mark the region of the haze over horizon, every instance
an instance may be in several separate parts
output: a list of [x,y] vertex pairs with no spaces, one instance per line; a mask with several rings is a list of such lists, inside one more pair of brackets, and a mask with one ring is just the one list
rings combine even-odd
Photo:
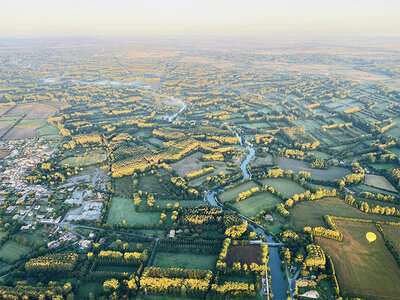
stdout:
[[0,7],[0,36],[9,36],[106,35],[226,35],[230,36],[253,35],[352,35],[396,36],[400,35],[400,2],[393,0],[376,1],[372,0],[356,0],[352,1],[340,0],[333,1],[323,0],[307,0],[303,1],[287,0],[274,2],[257,0],[249,1],[224,0],[214,1],[175,0],[165,1],[160,0],[136,1],[115,0],[61,1],[40,0],[36,1],[19,0],[4,2]]

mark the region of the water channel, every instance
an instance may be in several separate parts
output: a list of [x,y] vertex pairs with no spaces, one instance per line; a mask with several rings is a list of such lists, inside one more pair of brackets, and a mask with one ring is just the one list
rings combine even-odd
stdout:
[[[272,291],[274,295],[274,300],[284,300],[287,298],[286,291],[287,290],[286,281],[284,277],[284,273],[281,269],[281,260],[278,251],[278,247],[269,247],[269,261],[268,265],[270,269],[269,275],[271,275],[271,285]],[[250,143],[245,143],[247,148],[248,152],[247,156],[241,164],[241,169],[243,173],[243,177],[238,182],[251,178],[251,174],[248,170],[247,167],[250,161],[255,155],[255,151]],[[204,199],[206,203],[215,206],[219,207],[224,210],[225,209],[221,203],[217,201],[216,194],[222,191],[223,189],[232,184],[232,182],[220,187],[211,190],[207,192]],[[249,226],[257,233],[264,236],[267,243],[274,243],[273,237],[265,232],[263,228],[253,223],[248,219],[246,218],[249,222]],[[243,144],[243,139],[236,130],[235,132],[236,136],[239,137],[239,141],[242,146]]]

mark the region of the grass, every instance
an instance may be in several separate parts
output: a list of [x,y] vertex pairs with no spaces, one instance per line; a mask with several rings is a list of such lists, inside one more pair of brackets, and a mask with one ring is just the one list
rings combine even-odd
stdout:
[[86,155],[82,155],[69,157],[65,159],[60,162],[61,165],[66,164],[67,164],[72,167],[74,167],[90,165],[96,164],[105,160],[106,158],[106,153],[103,151],[91,151]]
[[386,225],[381,225],[384,232],[387,238],[388,239],[389,239],[395,248],[398,253],[400,254],[400,226]]
[[138,269],[138,267],[124,266],[120,266],[118,265],[114,266],[106,265],[96,266],[96,271],[116,272],[122,272],[135,273]]
[[377,175],[366,174],[365,177],[365,183],[366,185],[381,189],[390,191],[396,193],[397,191],[393,186],[385,177]]
[[257,156],[253,158],[250,164],[253,165],[257,166],[262,165],[272,165],[274,164],[274,160],[272,155],[271,154],[267,154],[265,157],[261,157]]
[[239,202],[235,202],[233,205],[239,212],[249,218],[254,216],[258,214],[262,210],[268,207],[277,206],[275,205],[283,202],[277,197],[269,192],[265,192],[254,196],[253,196]]
[[305,192],[305,188],[301,186],[301,185],[286,178],[275,178],[271,179],[265,179],[261,181],[262,183],[272,187],[277,191],[278,191],[283,195],[288,198],[290,198],[295,194],[300,194],[304,192]]
[[134,224],[150,224],[154,223],[155,224],[159,222],[160,216],[160,212],[142,212],[140,213],[136,212],[134,203],[132,198],[113,197],[107,218],[107,222],[111,224],[117,224],[121,223],[125,220],[127,224],[131,225]]
[[[344,296],[356,296],[368,299],[397,299],[400,294],[400,271],[393,257],[387,249],[381,236],[373,223],[356,222],[343,220],[335,220],[336,224],[343,234],[343,241],[341,242],[323,238],[317,238],[317,241],[331,257],[334,263],[341,290]],[[368,232],[374,232],[378,238],[374,242],[369,243],[364,235]]]
[[227,190],[221,193],[219,196],[220,201],[224,202],[232,200],[235,200],[239,194],[248,190],[249,190],[254,187],[258,187],[258,186],[255,182],[251,181],[249,181]]
[[0,257],[6,262],[11,263],[17,261],[20,257],[29,253],[31,249],[30,247],[19,244],[12,240],[8,240],[0,249]]
[[398,221],[397,217],[373,214],[364,213],[343,202],[342,200],[332,197],[311,201],[304,201],[297,204],[290,211],[291,214],[290,219],[290,225],[296,229],[300,230],[307,226],[315,227],[318,226],[325,226],[323,219],[324,214],[325,215],[354,218],[367,219],[385,221]]
[[292,159],[281,157],[277,157],[277,164],[281,169],[286,170],[292,170],[298,173],[300,171],[305,171],[310,172],[311,176],[312,177],[319,180],[323,180],[328,181],[342,178],[347,175],[351,173],[350,170],[344,168],[338,167],[331,167],[327,169],[314,169],[310,168],[308,163],[303,161]]
[[103,286],[102,282],[81,282],[80,284],[79,282],[78,293],[79,299],[87,299],[88,296],[90,292],[93,292],[95,296],[98,296],[103,290]]
[[115,195],[121,197],[129,198],[133,197],[133,191],[134,193],[133,186],[133,180],[132,176],[122,176],[124,177],[114,179],[115,189]]
[[217,257],[213,255],[190,254],[184,253],[177,253],[157,252],[154,258],[153,266],[165,268],[177,268],[192,269],[213,270],[216,262]]

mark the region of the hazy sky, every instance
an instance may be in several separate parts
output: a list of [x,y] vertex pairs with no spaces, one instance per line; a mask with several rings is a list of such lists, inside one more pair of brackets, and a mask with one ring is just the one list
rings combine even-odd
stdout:
[[379,35],[400,35],[400,0],[244,0],[240,1],[232,0],[0,0],[0,35],[100,35],[119,34],[123,35],[154,34],[246,35],[251,34],[281,34]]

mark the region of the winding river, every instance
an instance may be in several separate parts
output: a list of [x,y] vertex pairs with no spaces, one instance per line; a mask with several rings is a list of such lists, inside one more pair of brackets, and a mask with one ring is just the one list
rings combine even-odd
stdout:
[[[269,275],[271,275],[271,286],[274,297],[273,299],[280,300],[285,300],[287,297],[286,292],[287,288],[286,285],[286,281],[284,277],[284,273],[281,269],[281,260],[279,256],[278,247],[269,247],[269,261],[268,265],[270,269]],[[247,167],[250,161],[255,155],[255,151],[250,143],[245,143],[247,148],[248,152],[247,156],[241,164],[241,169],[243,173],[243,178],[235,182],[231,182],[221,187],[216,188],[211,190],[207,192],[204,198],[205,202],[211,205],[216,206],[224,210],[225,210],[224,206],[216,199],[216,194],[220,192],[225,188],[230,185],[234,183],[242,181],[246,179],[251,178],[251,174],[248,170]],[[249,226],[257,233],[264,236],[267,243],[275,243],[272,236],[266,233],[262,227],[258,226],[244,216],[241,217],[249,221]],[[236,136],[239,137],[239,141],[242,146],[243,144],[243,139],[236,130],[235,132]]]

